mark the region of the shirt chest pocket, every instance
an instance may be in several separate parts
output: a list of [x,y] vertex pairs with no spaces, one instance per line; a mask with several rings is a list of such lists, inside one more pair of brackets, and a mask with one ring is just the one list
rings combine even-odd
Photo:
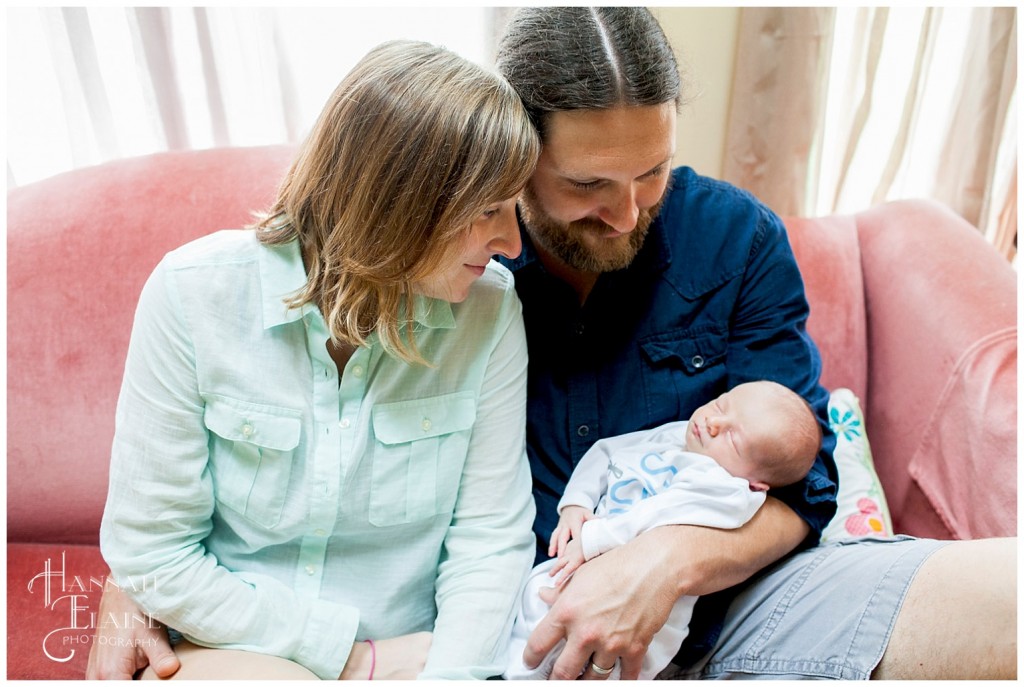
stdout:
[[215,500],[222,505],[235,511],[259,525],[270,528],[279,523],[287,494],[295,450],[301,437],[301,422],[299,412],[291,409],[257,405],[231,399],[208,398],[203,421],[211,433],[210,458]]
[[642,366],[645,395],[648,406],[649,422],[656,424],[688,417],[689,411],[717,395],[717,391],[724,382],[725,367],[723,363],[726,357],[728,342],[725,332],[717,328],[701,327],[693,329],[672,331],[648,337],[640,343],[646,363]]
[[382,526],[405,524],[447,512],[453,508],[476,414],[475,396],[471,391],[377,405],[372,410],[372,425],[375,438],[369,504],[369,519],[372,524]]

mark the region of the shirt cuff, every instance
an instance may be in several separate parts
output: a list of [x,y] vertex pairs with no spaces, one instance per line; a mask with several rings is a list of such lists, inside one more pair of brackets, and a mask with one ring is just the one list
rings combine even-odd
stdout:
[[323,680],[337,680],[346,664],[356,637],[359,623],[359,612],[352,607],[331,602],[319,601],[312,606],[295,661],[306,667]]

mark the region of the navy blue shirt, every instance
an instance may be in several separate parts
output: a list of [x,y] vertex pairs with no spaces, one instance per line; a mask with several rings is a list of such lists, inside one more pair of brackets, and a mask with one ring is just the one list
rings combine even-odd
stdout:
[[[555,509],[572,471],[588,448],[598,439],[688,419],[696,408],[741,383],[766,379],[777,381],[804,396],[816,411],[824,434],[823,447],[809,475],[799,484],[770,491],[808,523],[811,531],[802,546],[813,546],[836,510],[837,475],[831,455],[836,442],[826,420],[828,392],[819,385],[820,357],[804,326],[809,312],[801,278],[781,220],[753,196],[726,183],[703,177],[686,167],[673,170],[670,190],[639,254],[627,269],[601,274],[582,308],[572,287],[545,271],[527,234],[522,230],[523,252],[516,260],[502,260],[515,274],[516,289],[523,305],[529,350],[527,443],[537,508],[538,561],[546,557],[547,542],[559,518]],[[715,611],[710,603],[698,604],[688,644],[702,646],[718,635],[714,630],[733,592],[719,595]]]

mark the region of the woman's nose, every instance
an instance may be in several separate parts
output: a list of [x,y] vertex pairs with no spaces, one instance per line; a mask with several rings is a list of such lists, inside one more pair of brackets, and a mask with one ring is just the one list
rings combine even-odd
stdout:
[[522,250],[522,244],[516,214],[512,212],[501,212],[495,223],[495,232],[488,243],[488,248],[492,254],[497,254],[510,259],[516,258]]

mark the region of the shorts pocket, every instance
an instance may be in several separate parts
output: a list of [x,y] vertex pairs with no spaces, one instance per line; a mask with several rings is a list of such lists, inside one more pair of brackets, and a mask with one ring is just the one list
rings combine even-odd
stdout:
[[476,413],[475,395],[471,392],[459,392],[440,396],[376,405],[372,412],[372,425],[375,439],[369,505],[369,520],[374,525],[385,526],[409,523],[439,514],[453,507]]
[[255,404],[219,396],[208,397],[203,421],[211,433],[210,460],[215,500],[261,526],[274,527],[280,520],[291,474],[294,453],[301,436],[300,412],[292,409]]

